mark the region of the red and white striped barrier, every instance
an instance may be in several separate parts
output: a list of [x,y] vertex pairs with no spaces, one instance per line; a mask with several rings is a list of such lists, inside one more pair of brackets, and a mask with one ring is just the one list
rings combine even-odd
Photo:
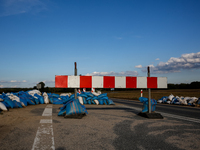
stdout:
[[167,78],[165,77],[141,77],[121,76],[74,76],[60,75],[56,75],[55,78],[55,87],[58,88],[167,88]]

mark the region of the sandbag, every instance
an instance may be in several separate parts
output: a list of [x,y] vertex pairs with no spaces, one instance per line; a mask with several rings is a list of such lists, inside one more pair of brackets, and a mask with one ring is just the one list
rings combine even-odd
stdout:
[[94,101],[96,105],[99,105],[99,101],[95,99]]
[[[142,113],[144,113],[148,111],[148,98],[142,97],[139,98],[139,99],[142,103],[143,101]],[[155,111],[157,102],[155,99],[151,99],[151,110],[152,112]]]
[[16,100],[18,102],[20,102],[20,98],[17,96],[13,94],[11,94],[7,96],[13,101],[14,100]]
[[108,105],[115,105],[113,101],[110,99],[108,99]]
[[87,104],[86,98],[85,97],[81,97],[83,98],[83,103],[86,104]]
[[66,114],[66,108],[67,104],[71,103],[73,100],[71,100],[69,101],[62,105],[64,106],[60,107],[60,112],[59,110],[58,116],[65,116]]
[[104,100],[102,99],[97,100],[99,101],[99,105],[103,105],[104,104]]
[[4,101],[0,102],[3,103],[7,109],[7,111],[10,107],[11,109],[10,105],[9,105]]
[[99,96],[100,94],[101,93],[93,92],[91,93],[95,96]]
[[11,107],[9,108],[14,108],[14,104],[15,105],[12,100],[7,100],[6,98],[5,102]]
[[61,93],[60,96],[69,96],[73,94],[70,93]]
[[34,96],[34,94],[42,95],[40,94],[42,93],[38,90],[31,90],[26,92],[28,92],[28,94],[29,94],[33,96]]
[[81,105],[82,104],[83,106],[84,102],[83,104],[83,98],[80,96],[78,96],[78,99]]
[[26,107],[28,104],[25,98],[24,97],[20,97],[20,102],[22,102]]
[[44,98],[36,93],[37,94],[34,94],[35,98],[36,96],[40,104],[44,104]]
[[8,110],[5,105],[1,102],[0,103],[0,109],[4,111],[7,111]]
[[43,95],[44,99],[44,103],[46,104],[50,103],[49,102],[48,96],[46,92],[44,92]]
[[98,99],[103,97],[107,97],[107,93],[102,93],[104,94],[100,94],[98,97]]
[[66,104],[66,113],[65,118],[78,118],[80,119],[88,113],[86,109],[85,110],[85,106],[80,104],[79,101],[74,99],[74,100],[69,103]]

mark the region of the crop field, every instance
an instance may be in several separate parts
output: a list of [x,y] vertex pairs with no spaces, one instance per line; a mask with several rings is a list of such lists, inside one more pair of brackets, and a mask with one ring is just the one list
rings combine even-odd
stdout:
[[[152,88],[151,93],[151,98],[157,100],[164,96],[170,96],[168,95],[173,94],[175,96],[191,97],[195,97],[199,98],[200,96],[200,89],[179,89],[163,90],[153,90]],[[141,91],[139,90],[132,90],[128,91],[114,91],[106,92],[109,98],[118,98],[127,99],[138,100],[141,95]],[[148,99],[148,90],[146,89],[144,90],[143,91],[143,97],[147,97]]]

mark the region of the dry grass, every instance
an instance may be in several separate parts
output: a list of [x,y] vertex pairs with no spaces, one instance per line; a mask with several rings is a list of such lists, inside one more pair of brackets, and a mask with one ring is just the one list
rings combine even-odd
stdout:
[[[194,97],[198,97],[199,99],[200,95],[200,89],[174,89],[172,90],[151,90],[151,98],[158,100],[159,99],[164,96],[170,96],[168,95],[173,94],[175,96]],[[139,99],[139,98],[141,95],[140,90],[133,90],[129,91],[116,91],[106,92],[109,98],[116,98],[131,99],[135,99],[133,100]],[[143,97],[148,97],[148,90],[143,90]]]

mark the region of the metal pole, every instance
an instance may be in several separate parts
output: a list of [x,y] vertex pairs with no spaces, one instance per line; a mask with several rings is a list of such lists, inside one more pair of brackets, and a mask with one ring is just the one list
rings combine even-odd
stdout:
[[[151,89],[149,87],[148,92],[149,96],[148,105],[148,113],[151,113]],[[147,69],[148,71],[148,77],[150,77],[150,69],[149,65]]]
[[[77,76],[77,65],[75,61],[75,66],[74,75]],[[77,89],[76,87],[74,91],[75,97],[76,100],[77,98]]]

